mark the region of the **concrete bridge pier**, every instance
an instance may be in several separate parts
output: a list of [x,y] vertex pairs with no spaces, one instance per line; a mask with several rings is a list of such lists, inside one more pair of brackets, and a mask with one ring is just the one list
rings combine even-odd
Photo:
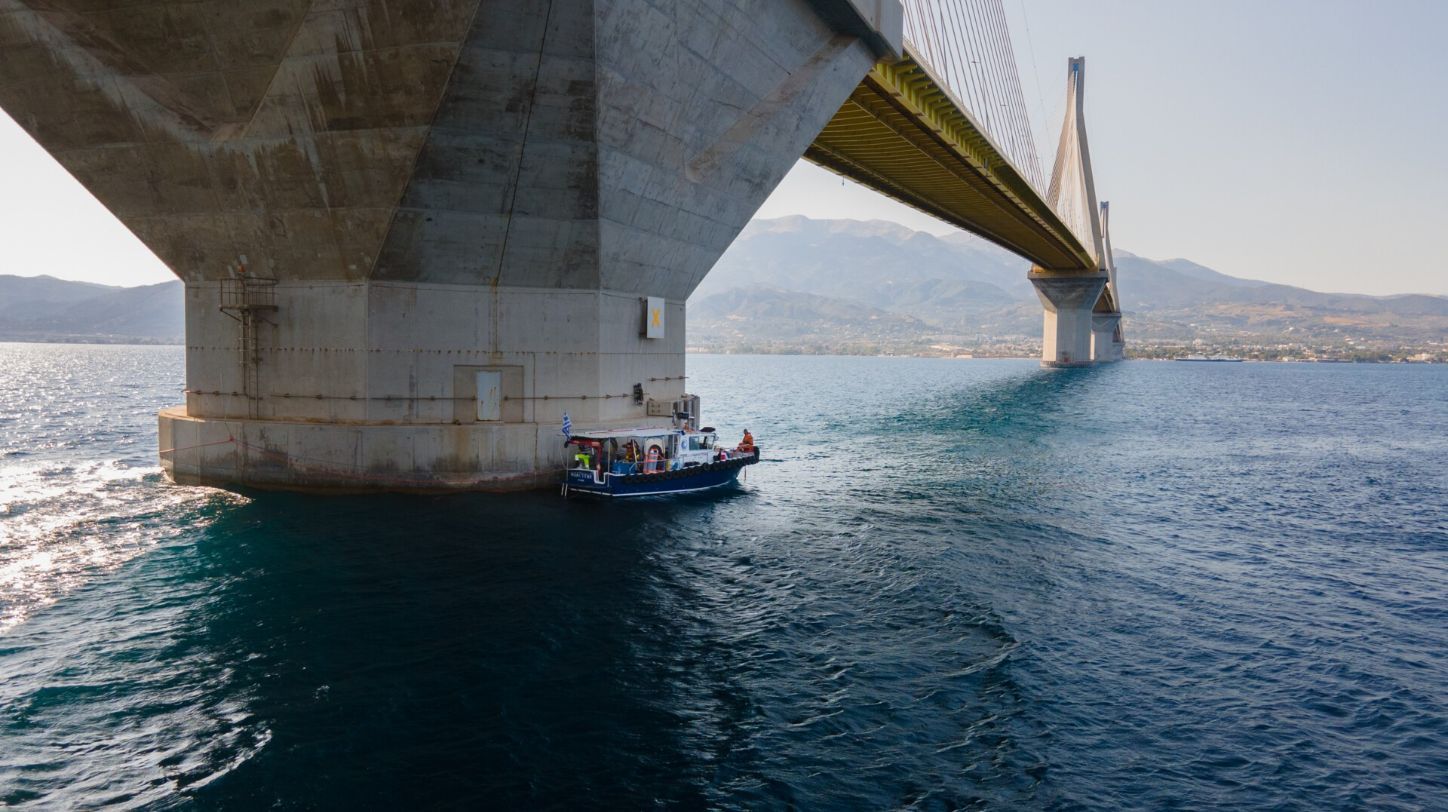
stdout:
[[1093,361],[1098,363],[1118,361],[1123,359],[1123,346],[1119,340],[1120,313],[1098,313],[1092,313],[1091,356]]
[[630,290],[402,282],[283,281],[260,283],[244,279],[187,284],[187,387],[185,405],[164,410],[159,417],[161,460],[177,483],[349,491],[386,490],[515,489],[547,482],[563,463],[560,427],[565,412],[578,428],[663,421],[685,392],[684,301],[670,297],[650,298]]
[[566,412],[576,428],[665,423],[685,393],[684,301],[879,58],[901,50],[902,7],[888,0],[734,0],[712,3],[619,0],[390,0],[379,2],[133,0],[122,11],[87,0],[0,0],[0,105],[186,282],[186,398],[159,416],[161,463],[178,482],[301,489],[378,490],[512,489],[555,480],[563,458],[560,424]]
[[1070,367],[1089,366],[1092,362],[1093,309],[1107,282],[1107,275],[1050,274],[1034,270],[1028,275],[1043,305],[1044,315],[1042,365],[1048,367]]

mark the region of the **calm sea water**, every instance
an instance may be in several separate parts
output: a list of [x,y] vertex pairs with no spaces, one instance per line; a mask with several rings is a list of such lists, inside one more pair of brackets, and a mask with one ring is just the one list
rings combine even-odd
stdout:
[[405,808],[423,804],[547,808],[1448,809],[1448,367],[1137,363],[1048,372],[1029,362],[840,358],[690,357],[691,386],[721,429],[752,428],[767,457],[737,492],[665,502],[598,504],[551,495],[341,498],[233,494],[167,485],[156,468],[154,410],[178,400],[183,374],[179,348],[0,345],[0,807]]

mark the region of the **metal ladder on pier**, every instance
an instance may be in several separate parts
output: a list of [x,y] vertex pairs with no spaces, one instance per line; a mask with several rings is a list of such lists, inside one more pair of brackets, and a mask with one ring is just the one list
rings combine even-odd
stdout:
[[241,333],[239,347],[243,392],[248,404],[248,418],[259,418],[259,368],[261,361],[258,334],[258,323],[263,321],[274,324],[267,315],[277,310],[276,279],[243,275],[234,278],[221,280],[221,311],[240,323]]

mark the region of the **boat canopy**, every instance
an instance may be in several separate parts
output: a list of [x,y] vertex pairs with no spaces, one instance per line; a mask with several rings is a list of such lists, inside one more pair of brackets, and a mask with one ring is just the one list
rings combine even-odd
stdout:
[[672,427],[640,427],[634,428],[613,429],[581,432],[572,434],[570,440],[602,440],[613,439],[663,437],[683,434],[683,430]]

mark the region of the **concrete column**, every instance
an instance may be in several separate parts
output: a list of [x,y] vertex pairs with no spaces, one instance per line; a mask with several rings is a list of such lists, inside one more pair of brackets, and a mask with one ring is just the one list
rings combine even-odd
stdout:
[[282,280],[268,299],[275,305],[252,314],[253,349],[243,357],[244,323],[223,310],[220,284],[199,282],[187,285],[187,404],[161,413],[162,464],[179,483],[351,491],[388,490],[513,489],[548,482],[563,463],[561,421],[566,412],[577,428],[648,424],[647,401],[669,402],[684,395],[685,302],[666,298],[656,302],[663,329],[657,338],[646,337],[647,298],[625,291],[533,288],[414,282],[304,283]]
[[1107,282],[1107,274],[1085,275],[1050,274],[1033,270],[1029,276],[1044,307],[1043,346],[1042,365],[1049,367],[1065,367],[1088,366],[1092,363],[1092,310]]
[[[161,462],[178,482],[357,491],[527,487],[556,478],[563,458],[559,424],[566,411],[577,429],[664,421],[647,402],[672,400],[684,392],[684,301],[882,53],[899,50],[900,4],[857,0],[757,0],[723,3],[660,3],[654,0],[394,0],[383,3],[312,3],[305,0],[250,0],[197,13],[194,0],[146,0],[121,13],[97,3],[0,0],[0,104],[186,282],[186,403],[160,413]],[[664,324],[661,335],[645,334],[645,304]],[[245,279],[261,286],[237,298]]]
[[1117,361],[1121,359],[1120,346],[1116,339],[1121,318],[1121,313],[1092,313],[1091,353],[1092,360],[1097,363]]

